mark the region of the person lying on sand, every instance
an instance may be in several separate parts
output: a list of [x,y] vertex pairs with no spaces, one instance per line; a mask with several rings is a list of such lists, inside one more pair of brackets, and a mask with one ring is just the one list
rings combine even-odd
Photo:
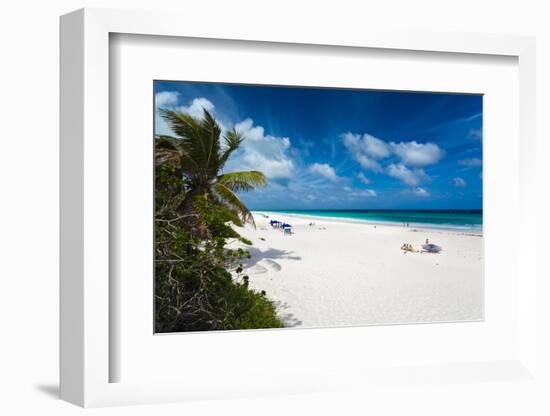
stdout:
[[407,252],[411,252],[416,253],[417,251],[411,244],[405,243],[401,246],[401,251],[402,249],[405,253]]

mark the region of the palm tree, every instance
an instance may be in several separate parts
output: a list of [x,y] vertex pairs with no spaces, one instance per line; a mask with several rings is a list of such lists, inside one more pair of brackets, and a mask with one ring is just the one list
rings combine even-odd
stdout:
[[182,215],[190,217],[188,223],[194,229],[200,221],[200,214],[196,204],[201,199],[203,204],[212,205],[219,205],[229,208],[234,212],[245,222],[251,223],[255,226],[252,214],[246,206],[236,194],[236,192],[249,191],[257,187],[266,186],[266,179],[263,173],[258,171],[240,171],[225,173],[220,173],[230,156],[239,146],[244,139],[234,129],[223,134],[223,146],[221,142],[222,130],[214,118],[208,111],[203,109],[203,119],[197,119],[183,112],[166,109],[161,109],[160,114],[168,124],[175,136],[156,136],[156,166],[166,163],[173,163],[176,169],[176,174],[184,180],[185,193],[177,204],[176,211]]

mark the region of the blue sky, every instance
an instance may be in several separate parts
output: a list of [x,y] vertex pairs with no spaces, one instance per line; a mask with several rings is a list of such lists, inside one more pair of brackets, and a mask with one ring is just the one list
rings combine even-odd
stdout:
[[[236,85],[228,84],[155,81],[155,107],[179,109],[197,117],[201,116],[203,107],[213,113],[224,129],[236,128],[244,137],[243,143],[226,165],[226,170],[261,170],[268,178],[268,187],[240,195],[251,209],[481,209],[482,202],[482,97],[477,95],[286,87]],[[172,134],[157,113],[155,120],[155,134]]]

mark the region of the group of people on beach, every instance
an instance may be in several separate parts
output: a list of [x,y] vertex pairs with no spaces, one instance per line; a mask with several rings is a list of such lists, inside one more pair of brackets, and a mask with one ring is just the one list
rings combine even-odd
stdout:
[[[423,249],[421,252],[427,251],[428,252],[433,252],[437,253],[441,251],[440,247],[430,243],[428,238],[426,238],[425,243],[422,247]],[[407,243],[403,243],[401,247],[401,251],[402,249],[405,253],[407,252],[411,252],[415,253],[419,252],[419,251],[414,248],[411,244]]]
[[401,247],[401,251],[402,250],[406,252],[417,252],[417,251],[412,245],[408,243],[404,243]]

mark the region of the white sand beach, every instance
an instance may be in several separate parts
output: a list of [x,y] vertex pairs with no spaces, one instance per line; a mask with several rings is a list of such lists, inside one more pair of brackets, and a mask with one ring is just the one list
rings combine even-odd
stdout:
[[[278,314],[288,327],[315,327],[478,320],[482,318],[483,269],[482,256],[483,238],[473,233],[376,224],[357,221],[255,212],[256,227],[239,228],[239,233],[253,242],[251,247],[233,241],[229,247],[245,246],[253,257],[245,264],[251,288],[264,291],[277,307]],[[405,252],[401,250],[402,243],[409,243],[419,251],[427,238],[444,249],[438,254]],[[269,225],[270,218],[292,224],[293,235],[286,235]]]

